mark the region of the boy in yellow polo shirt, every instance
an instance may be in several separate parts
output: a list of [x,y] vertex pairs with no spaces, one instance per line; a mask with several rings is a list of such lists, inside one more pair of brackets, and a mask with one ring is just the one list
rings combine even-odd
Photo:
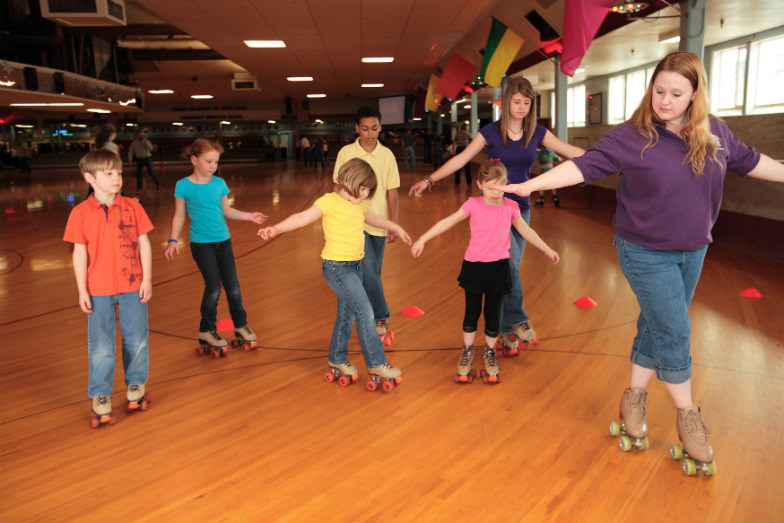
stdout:
[[[355,129],[359,136],[356,141],[343,147],[339,152],[336,159],[333,177],[336,183],[339,171],[346,162],[353,158],[360,158],[369,163],[377,177],[377,188],[370,202],[369,208],[373,213],[394,223],[398,223],[398,189],[400,185],[400,178],[396,159],[392,151],[379,142],[378,138],[381,131],[381,113],[374,107],[364,106],[355,113]],[[381,273],[385,244],[396,242],[397,236],[393,229],[380,228],[367,223],[364,226],[364,257],[362,261],[362,279],[364,287],[373,309],[377,332],[387,346],[391,341],[391,334],[389,328],[390,311],[385,298],[381,278]]]
[[257,234],[266,241],[280,234],[303,227],[321,218],[326,241],[321,254],[324,278],[337,295],[337,315],[330,344],[328,364],[331,370],[325,376],[328,382],[337,379],[343,387],[358,380],[357,368],[348,361],[348,341],[352,332],[355,318],[360,343],[371,379],[366,386],[371,391],[380,386],[386,391],[392,390],[402,380],[400,370],[389,363],[384,355],[384,345],[375,331],[373,310],[360,278],[360,264],[364,256],[363,224],[368,224],[399,236],[406,244],[411,245],[411,238],[399,225],[375,213],[367,203],[377,191],[377,178],[368,162],[355,158],[343,164],[337,176],[335,191],[321,196],[309,209],[292,215],[276,225],[260,229]]

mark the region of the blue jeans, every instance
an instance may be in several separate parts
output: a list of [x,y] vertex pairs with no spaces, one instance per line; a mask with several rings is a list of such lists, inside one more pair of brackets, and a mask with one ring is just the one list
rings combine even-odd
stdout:
[[149,366],[148,329],[148,303],[141,303],[138,291],[114,295],[91,297],[93,312],[88,315],[88,345],[89,375],[88,396],[92,398],[99,396],[110,396],[113,392],[116,345],[116,327],[115,304],[119,309],[120,325],[122,337],[122,356],[126,385],[141,385],[147,383]]
[[152,161],[150,156],[146,158],[135,158],[136,168],[137,191],[141,190],[143,185],[142,180],[143,168],[146,167],[149,173],[156,185],[156,188],[160,189],[160,182],[156,175],[154,171]]
[[353,329],[354,320],[356,320],[358,336],[365,360],[368,368],[375,368],[387,362],[384,352],[384,346],[376,331],[372,307],[362,284],[361,274],[362,270],[360,261],[340,261],[322,260],[322,272],[327,283],[333,289],[337,296],[337,315],[330,343],[329,354],[329,361],[336,364],[341,364],[347,361],[347,345]]
[[390,316],[388,305],[385,299],[381,276],[382,265],[386,242],[386,236],[374,236],[365,232],[364,258],[361,263],[362,267],[362,282],[366,293],[373,309],[375,321],[387,320]]
[[[504,297],[501,309],[501,333],[506,334],[513,332],[512,326],[517,324],[529,322],[529,319],[523,305],[523,294],[520,279],[520,266],[527,241],[512,226],[511,231],[511,241],[509,262],[510,266],[511,290]],[[530,224],[530,209],[521,210],[521,215],[526,224]]]
[[690,352],[690,320],[688,312],[702,268],[707,246],[695,251],[659,251],[644,247],[625,240],[616,235],[614,239],[620,265],[638,301],[641,310],[637,323],[637,331],[632,348],[631,361],[642,367],[655,370],[658,379],[671,384],[683,383],[692,377],[692,363]]
[[406,146],[404,149],[404,169],[408,172],[408,159],[410,155],[412,164],[412,170],[416,171],[416,164],[415,149],[413,145],[411,146]]
[[226,292],[231,317],[236,329],[247,325],[247,316],[243,306],[231,240],[229,239],[221,242],[211,243],[191,243],[191,253],[204,279],[205,287],[201,304],[201,318],[199,332],[216,331],[217,313],[217,307],[222,285]]

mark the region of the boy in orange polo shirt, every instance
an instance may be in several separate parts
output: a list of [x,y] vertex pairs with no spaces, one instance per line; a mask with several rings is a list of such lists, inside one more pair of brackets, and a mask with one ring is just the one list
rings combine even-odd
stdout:
[[151,397],[145,390],[149,365],[148,336],[148,302],[151,296],[151,248],[147,233],[154,228],[138,201],[119,195],[122,188],[122,162],[118,156],[107,150],[95,150],[82,157],[79,166],[84,178],[94,191],[87,199],[74,207],[69,216],[63,240],[74,244],[73,263],[80,307],[88,316],[89,396],[92,400],[91,423],[93,429],[103,424],[115,424],[111,403],[114,379],[116,330],[115,305],[119,310],[123,361],[127,391],[127,411],[146,410]]

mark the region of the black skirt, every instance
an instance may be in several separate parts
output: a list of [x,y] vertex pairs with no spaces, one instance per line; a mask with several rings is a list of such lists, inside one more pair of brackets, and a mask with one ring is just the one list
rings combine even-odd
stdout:
[[492,262],[472,262],[463,260],[461,271],[458,277],[459,285],[467,290],[477,293],[492,294],[505,294],[509,292],[511,288],[511,280],[509,264],[509,259],[503,259]]

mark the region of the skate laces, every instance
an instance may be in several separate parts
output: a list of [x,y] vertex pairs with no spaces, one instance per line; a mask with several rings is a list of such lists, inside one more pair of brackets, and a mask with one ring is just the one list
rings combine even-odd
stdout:
[[464,348],[459,361],[459,366],[467,366],[471,364],[473,356],[473,349],[469,348]]
[[486,365],[493,367],[498,367],[498,362],[496,358],[495,350],[489,347],[486,347],[485,352],[485,361]]
[[110,402],[109,397],[103,396],[101,396],[97,398],[96,402],[98,406],[105,406],[109,404],[110,404]]
[[696,443],[701,444],[708,444],[708,430],[706,425],[705,425],[699,410],[691,410],[686,413],[684,424],[685,429],[688,434],[690,439]]
[[631,396],[629,403],[633,414],[635,414],[636,421],[643,422],[646,416],[646,400],[647,394],[646,392],[638,393],[631,392],[630,396]]

